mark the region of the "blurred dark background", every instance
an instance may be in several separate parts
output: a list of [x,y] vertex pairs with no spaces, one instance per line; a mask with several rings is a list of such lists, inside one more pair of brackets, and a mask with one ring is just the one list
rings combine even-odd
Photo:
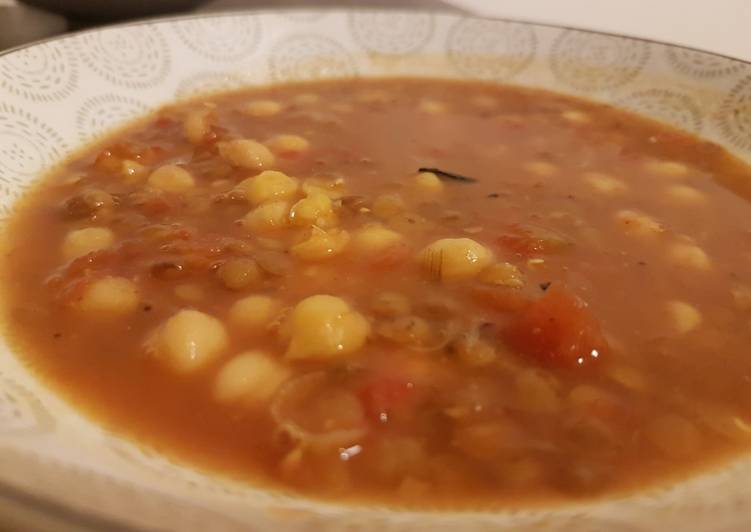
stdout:
[[99,25],[148,17],[197,12],[209,12],[245,9],[286,9],[320,7],[348,7],[361,6],[385,8],[401,8],[447,10],[458,11],[446,0],[241,0],[0,0],[0,50],[10,48],[70,31],[74,31]]

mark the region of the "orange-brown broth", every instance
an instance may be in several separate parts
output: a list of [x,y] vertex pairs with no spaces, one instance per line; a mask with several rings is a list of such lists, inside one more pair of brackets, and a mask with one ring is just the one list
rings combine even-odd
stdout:
[[[138,311],[117,320],[88,316],[59,301],[49,278],[64,265],[59,249],[67,231],[93,224],[111,227],[118,242],[135,237],[139,228],[152,223],[180,223],[204,235],[227,235],[252,242],[255,237],[235,222],[251,208],[244,204],[201,203],[201,198],[220,194],[256,172],[234,168],[222,173],[223,188],[211,187],[219,160],[211,141],[197,148],[183,138],[182,119],[198,102],[169,107],[74,158],[28,194],[11,220],[5,270],[7,329],[22,357],[49,383],[107,426],[199,466],[309,495],[422,506],[451,502],[463,506],[512,504],[604,495],[683,475],[746,449],[751,436],[744,429],[750,410],[749,310],[739,308],[730,291],[749,283],[751,259],[744,246],[751,240],[746,224],[750,210],[744,195],[751,171],[716,146],[623,111],[546,92],[486,84],[425,80],[359,80],[280,86],[213,96],[218,137],[265,139],[288,132],[308,138],[312,149],[298,157],[278,157],[273,168],[302,179],[321,175],[344,178],[348,195],[402,194],[410,212],[423,215],[436,225],[428,228],[408,220],[387,222],[403,233],[410,251],[404,262],[385,269],[347,253],[317,264],[318,272],[303,276],[306,265],[295,263],[289,276],[266,276],[259,286],[237,292],[223,287],[210,267],[179,281],[155,279],[148,269],[153,259],[167,255],[152,243],[145,256],[108,263],[99,273],[124,276],[137,283],[141,296]],[[587,303],[609,341],[609,352],[591,368],[562,367],[514,352],[497,339],[497,360],[484,368],[469,367],[447,349],[430,352],[411,350],[372,335],[366,346],[354,355],[330,361],[290,362],[283,359],[287,340],[273,333],[249,339],[230,329],[230,344],[218,361],[193,374],[178,374],[143,347],[154,330],[180,308],[193,307],[224,320],[231,302],[251,293],[269,294],[288,306],[319,292],[343,297],[375,324],[379,320],[369,308],[375,294],[388,290],[406,295],[417,306],[438,295],[455,303],[464,327],[470,317],[504,326],[512,318],[482,305],[468,293],[478,282],[435,283],[418,266],[417,252],[435,239],[447,237],[471,237],[523,271],[527,297],[541,298],[540,283],[563,285]],[[211,397],[216,371],[231,355],[250,348],[266,349],[297,374],[321,370],[341,373],[341,389],[360,392],[361,379],[372,373],[409,375],[424,396],[408,418],[394,414],[386,424],[368,418],[369,433],[356,442],[362,452],[344,462],[339,447],[306,452],[301,467],[284,470],[279,464],[294,447],[294,440],[279,433],[265,403],[253,407],[220,404]],[[199,186],[188,196],[170,194],[166,213],[145,214],[125,201],[98,222],[63,219],[60,206],[65,199],[92,185],[124,198],[144,185],[126,185],[117,173],[98,170],[93,163],[103,147],[125,140],[166,150],[159,163],[183,160]],[[535,265],[498,244],[498,238],[514,223],[530,223],[560,232],[574,243],[570,248],[543,256],[545,265]],[[607,419],[607,438],[580,426],[567,392],[581,383],[598,387],[617,401],[617,414]],[[458,427],[501,420],[518,444],[479,458],[456,445]],[[513,381],[522,370],[554,380],[558,405],[554,412],[538,413],[527,407]],[[656,445],[644,427],[675,414],[696,430],[696,446],[673,452]],[[418,167],[438,167],[478,179],[476,183],[445,182],[443,197],[427,205],[410,183]],[[698,271],[666,260],[666,247],[686,234],[712,258],[710,271]],[[619,209],[637,209],[658,218],[666,232],[645,240],[626,234],[613,217]],[[685,335],[672,332],[664,303],[676,299],[690,302],[703,314],[700,326]],[[596,192],[582,176],[592,170],[622,179],[629,190],[613,197]],[[286,107],[278,115],[251,119],[237,110],[242,103],[255,98],[274,99]],[[688,176],[666,177],[644,169],[647,160],[676,160],[690,167]],[[610,377],[610,368],[625,365],[644,376],[644,390],[628,390]],[[665,188],[684,183],[705,194],[705,201],[689,206],[666,197]],[[175,296],[173,286],[184,281],[203,286],[206,296],[194,305]],[[539,176],[523,169],[529,161],[546,161],[558,167],[554,176]],[[374,216],[342,213],[339,227],[353,231]],[[447,103],[447,111],[430,115],[418,107],[426,97]],[[468,401],[474,410],[457,421],[445,412]],[[573,109],[587,114],[588,123],[569,122],[560,115]],[[707,420],[706,408],[730,420],[719,429]],[[294,104],[300,92],[320,95],[317,103]],[[303,230],[283,230],[276,235],[289,244]],[[79,184],[62,185],[66,176],[84,175]],[[459,219],[439,219],[446,209],[459,211]]]

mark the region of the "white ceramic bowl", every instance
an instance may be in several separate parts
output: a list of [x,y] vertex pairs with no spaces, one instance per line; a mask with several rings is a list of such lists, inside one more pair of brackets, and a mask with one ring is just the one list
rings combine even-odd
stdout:
[[[664,44],[547,26],[417,12],[371,11],[289,11],[274,13],[245,13],[160,20],[90,31],[25,47],[0,56],[0,216],[5,220],[14,201],[37,176],[77,148],[114,127],[157,106],[202,91],[313,78],[404,75],[483,79],[547,88],[627,107],[713,140],[742,156],[751,156],[751,64]],[[200,472],[104,430],[57,397],[33,376],[0,338],[0,512],[8,511],[0,520],[35,515],[35,523],[108,529],[212,530],[428,530],[433,531],[476,530],[635,531],[660,529],[731,531],[751,529],[751,460],[743,459],[677,484],[646,490],[635,495],[558,507],[488,512],[417,512],[309,501],[281,492],[266,491]]]

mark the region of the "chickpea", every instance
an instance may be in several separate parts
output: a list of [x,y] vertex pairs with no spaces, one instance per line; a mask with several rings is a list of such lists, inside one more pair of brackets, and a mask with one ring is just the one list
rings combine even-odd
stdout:
[[396,194],[384,194],[375,198],[372,205],[372,210],[375,216],[383,220],[388,220],[404,212],[406,209],[404,202],[400,196]]
[[491,251],[474,240],[467,238],[448,238],[435,241],[424,249],[420,254],[419,258],[423,268],[434,280],[453,280],[468,279],[477,275],[491,263],[493,256]]
[[121,174],[125,183],[130,184],[138,183],[148,177],[148,171],[146,167],[136,161],[127,159],[122,161],[121,168]]
[[657,220],[646,214],[631,210],[621,210],[616,213],[616,220],[622,225],[624,230],[627,234],[639,237],[653,237],[665,231],[664,228]]
[[269,400],[281,384],[289,378],[291,372],[266,352],[255,350],[240,353],[221,367],[214,382],[214,396],[217,401],[224,403],[236,403],[255,404]]
[[734,303],[736,309],[743,312],[751,311],[751,286],[745,285],[740,285],[731,289],[731,293]]
[[347,189],[345,180],[342,178],[331,179],[317,178],[309,178],[304,181],[302,185],[302,190],[308,197],[317,194],[324,194],[333,200],[341,198],[346,194]]
[[507,262],[501,262],[490,265],[480,273],[479,278],[482,282],[497,285],[518,288],[523,286],[524,282],[522,274],[516,266]]
[[333,229],[326,231],[314,226],[308,239],[291,247],[291,253],[299,259],[306,261],[318,261],[327,259],[340,254],[348,243],[350,239],[349,232],[338,229]]
[[183,123],[183,132],[188,141],[194,144],[201,144],[211,132],[211,119],[212,109],[209,107],[204,107],[199,109],[191,110],[186,116]]
[[353,310],[347,302],[337,297],[326,295],[313,295],[299,302],[292,312],[291,318],[292,338],[286,355],[291,359],[325,359],[344,356],[354,353],[364,345],[370,332],[370,324],[361,314]]
[[186,283],[176,285],[173,291],[176,296],[186,301],[194,303],[203,300],[205,296],[204,290],[199,284]]
[[258,284],[262,277],[261,270],[253,259],[240,257],[227,260],[217,271],[218,277],[227,288],[234,290],[240,290]]
[[274,152],[279,154],[302,153],[310,149],[310,144],[308,140],[298,135],[286,134],[278,135],[266,141],[266,145]]
[[283,108],[280,103],[272,100],[256,100],[247,103],[242,109],[245,114],[256,117],[266,117],[275,115],[281,112]]
[[236,327],[246,333],[256,333],[260,331],[270,323],[275,314],[278,310],[280,304],[270,297],[259,295],[251,295],[235,302],[229,310],[229,321]]
[[333,226],[337,224],[337,218],[334,212],[332,201],[326,194],[316,192],[300,200],[291,207],[289,217],[292,225],[303,226],[315,225],[321,228]]
[[617,195],[626,192],[628,188],[624,182],[610,175],[598,172],[585,172],[584,178],[588,184],[592,186],[596,191],[606,195]]
[[422,112],[435,115],[444,113],[448,110],[448,106],[444,102],[436,100],[430,99],[422,99],[417,108]]
[[691,304],[681,301],[674,300],[667,303],[667,309],[674,331],[680,334],[685,334],[693,330],[701,324],[702,316],[700,312]]
[[195,182],[193,176],[186,170],[179,166],[170,164],[162,166],[152,172],[148,178],[148,184],[153,187],[160,190],[177,193],[187,191],[195,186]]
[[524,164],[523,167],[524,170],[532,174],[542,177],[551,177],[558,173],[558,167],[551,163],[544,161],[532,161]]
[[414,178],[414,188],[419,192],[434,195],[442,193],[445,187],[444,183],[439,179],[435,173],[429,172],[419,172]]
[[646,385],[645,377],[637,370],[628,366],[622,365],[617,365],[610,368],[607,373],[610,378],[625,388],[630,390],[637,391],[643,390]]
[[372,255],[376,255],[381,253],[385,250],[403,242],[403,238],[401,234],[390,229],[386,228],[379,224],[370,224],[363,227],[356,232],[353,241],[353,247],[358,253]]
[[565,120],[572,123],[577,124],[585,124],[591,122],[591,117],[586,113],[581,111],[575,110],[567,110],[562,112],[560,116]]
[[676,243],[671,246],[668,251],[669,258],[676,264],[690,267],[697,270],[706,271],[711,270],[711,261],[703,249],[696,245],[684,243]]
[[283,173],[278,171],[267,170],[253,177],[244,180],[239,183],[236,188],[244,193],[249,202],[253,205],[258,205],[269,200],[289,198],[295,194],[299,188],[299,184],[298,180]]
[[694,205],[704,203],[706,200],[704,193],[693,187],[680,184],[674,185],[667,188],[667,194],[669,198],[678,202],[689,205]]
[[186,373],[201,369],[213,361],[226,349],[228,342],[228,337],[223,324],[215,318],[200,311],[189,309],[185,309],[178,312],[168,319],[157,333],[155,340],[155,347],[156,355],[175,370],[179,372]]
[[262,232],[282,228],[287,226],[290,206],[288,202],[281,200],[264,203],[248,213],[242,220],[244,227],[251,231]]
[[497,355],[495,347],[485,340],[478,338],[471,338],[464,336],[454,343],[453,347],[456,354],[463,363],[470,367],[479,367],[486,366],[493,363],[496,359]]
[[264,145],[252,139],[236,139],[230,141],[218,143],[218,147],[221,157],[234,166],[254,170],[262,170],[267,169],[274,164],[275,158],[272,152]]
[[76,307],[88,313],[99,315],[126,314],[132,312],[137,308],[140,298],[136,285],[127,278],[108,276],[95,281],[86,287],[81,299],[77,302]]
[[648,171],[654,174],[670,177],[678,177],[688,175],[689,168],[684,164],[676,161],[656,160],[646,162],[645,166]]
[[70,231],[66,236],[63,242],[62,249],[63,257],[68,261],[95,251],[101,250],[111,246],[114,241],[114,235],[111,229],[94,227]]

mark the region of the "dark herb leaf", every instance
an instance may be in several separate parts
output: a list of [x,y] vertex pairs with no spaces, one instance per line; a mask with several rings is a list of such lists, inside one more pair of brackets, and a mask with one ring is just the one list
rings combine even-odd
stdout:
[[437,168],[419,168],[418,171],[421,172],[427,172],[434,173],[438,178],[452,180],[463,182],[477,182],[477,179],[450,172],[444,171]]

